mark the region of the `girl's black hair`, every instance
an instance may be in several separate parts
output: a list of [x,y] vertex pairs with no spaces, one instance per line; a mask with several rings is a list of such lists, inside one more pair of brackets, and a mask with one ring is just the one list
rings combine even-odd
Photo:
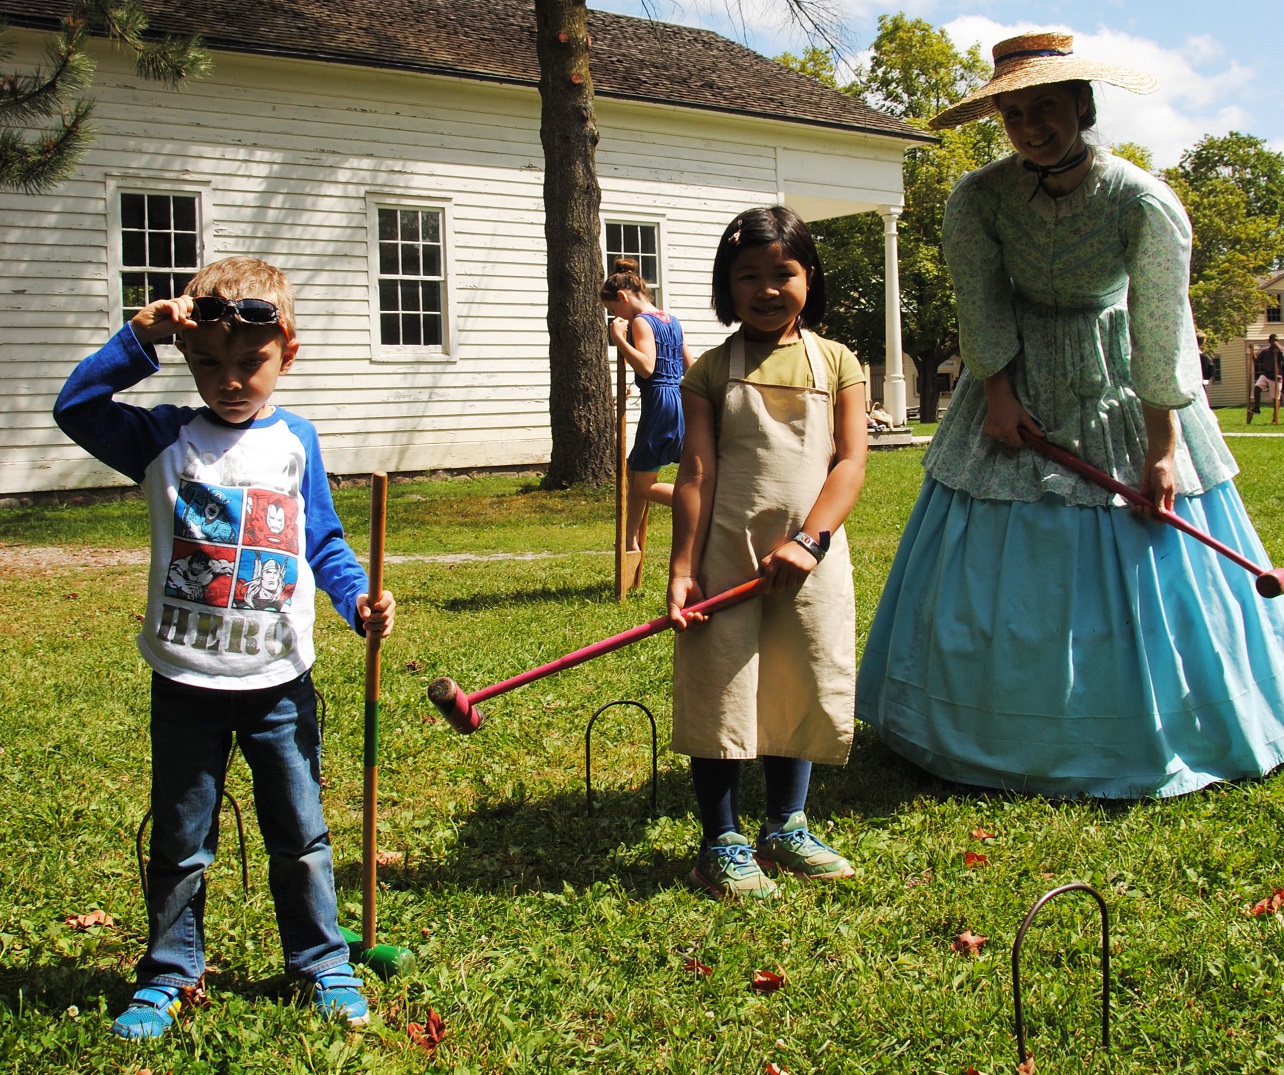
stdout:
[[738,322],[731,296],[731,268],[737,254],[745,249],[779,245],[788,258],[798,261],[809,274],[808,296],[800,317],[801,324],[810,328],[818,325],[824,316],[826,303],[824,274],[814,240],[805,224],[795,211],[777,204],[771,207],[750,209],[737,215],[724,232],[717,249],[713,266],[711,307],[719,321],[728,327]]

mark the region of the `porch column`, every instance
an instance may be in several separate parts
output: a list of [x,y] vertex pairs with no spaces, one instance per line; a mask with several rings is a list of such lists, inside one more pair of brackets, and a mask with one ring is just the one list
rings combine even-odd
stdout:
[[883,402],[897,428],[906,426],[906,390],[902,359],[902,335],[901,331],[897,223],[902,206],[880,206],[878,210],[883,219],[885,243],[885,329],[886,367]]

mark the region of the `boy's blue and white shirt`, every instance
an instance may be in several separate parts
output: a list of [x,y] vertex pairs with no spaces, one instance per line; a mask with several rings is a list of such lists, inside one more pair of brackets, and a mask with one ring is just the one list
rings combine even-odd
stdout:
[[117,402],[112,397],[160,369],[154,348],[139,342],[128,324],[101,350],[80,363],[61,391],[53,413],[61,429],[96,458],[141,484],[150,509],[151,553],[146,618],[137,642],[151,669],[176,682],[217,689],[247,690],[273,686],[295,679],[313,665],[314,593],[318,586],[329,595],[338,613],[360,632],[355,599],[367,590],[367,576],[345,539],[332,500],[315,429],[304,419],[278,407],[267,417],[234,427],[208,409],[163,405],[149,409]]

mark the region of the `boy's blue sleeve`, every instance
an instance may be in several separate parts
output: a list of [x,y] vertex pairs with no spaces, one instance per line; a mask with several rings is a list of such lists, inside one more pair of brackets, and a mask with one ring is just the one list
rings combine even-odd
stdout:
[[160,369],[154,348],[140,343],[127,323],[101,350],[83,360],[72,373],[58,396],[52,415],[65,434],[100,461],[139,483],[151,461],[175,439],[180,428],[196,413],[193,409],[168,405],[148,409],[116,402],[113,395],[137,384]]
[[368,591],[367,575],[347,541],[334,506],[316,432],[310,423],[296,415],[286,412],[285,420],[304,446],[306,454],[302,490],[306,515],[305,539],[307,560],[313,572],[317,586],[329,596],[337,612],[363,636],[364,629],[356,610],[356,597]]

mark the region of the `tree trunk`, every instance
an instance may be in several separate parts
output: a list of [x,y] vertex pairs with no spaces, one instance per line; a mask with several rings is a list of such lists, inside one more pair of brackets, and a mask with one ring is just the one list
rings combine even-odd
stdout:
[[548,288],[547,320],[550,344],[550,390],[549,405],[552,446],[550,466],[544,481],[545,488],[561,488],[580,483],[599,485],[614,481],[614,442],[605,320],[597,294],[604,274],[599,242],[600,189],[595,172],[595,150],[598,139],[590,74],[586,3],[582,0],[535,0],[541,102],[541,136],[545,157],[544,201]]

